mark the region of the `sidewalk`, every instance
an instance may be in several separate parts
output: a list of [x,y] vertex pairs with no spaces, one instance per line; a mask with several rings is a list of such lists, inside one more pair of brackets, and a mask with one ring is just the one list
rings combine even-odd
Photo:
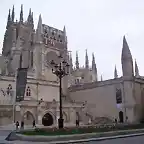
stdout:
[[[0,126],[0,130],[8,130],[12,131],[16,129],[16,128],[15,124],[10,124],[8,125]],[[32,129],[32,125],[26,125],[25,124],[24,129]]]

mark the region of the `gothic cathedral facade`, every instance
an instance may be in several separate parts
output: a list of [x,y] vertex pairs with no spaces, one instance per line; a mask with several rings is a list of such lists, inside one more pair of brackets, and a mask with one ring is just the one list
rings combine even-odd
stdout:
[[[21,6],[20,16],[19,21],[15,19],[14,6],[11,13],[9,9],[7,24],[3,43],[2,54],[0,57],[0,101],[0,125],[13,123],[15,121],[23,121],[27,124],[32,124],[32,120],[36,120],[37,124],[50,126],[57,124],[57,120],[59,116],[59,80],[52,72],[50,61],[55,60],[58,64],[59,62],[58,56],[61,54],[65,60],[69,62],[70,66],[69,71],[70,71],[69,75],[64,77],[62,81],[63,116],[64,118],[65,124],[75,124],[75,120],[78,118],[82,124],[88,124],[90,119],[91,124],[106,120],[111,121],[117,119],[121,122],[127,121],[132,122],[139,121],[144,118],[143,110],[144,100],[144,79],[139,74],[138,67],[135,61],[135,73],[133,69],[133,61],[131,53],[125,37],[123,39],[123,45],[121,58],[123,75],[119,78],[115,67],[114,74],[114,79],[106,80],[98,80],[98,77],[94,54],[92,54],[92,63],[90,68],[89,64],[88,55],[86,49],[85,63],[85,67],[80,67],[79,64],[78,53],[76,53],[76,60],[75,67],[73,66],[72,57],[68,50],[66,30],[64,26],[63,31],[49,26],[42,23],[42,18],[40,14],[36,30],[34,29],[33,14],[30,8],[29,14],[26,21],[24,21],[23,14],[23,6]],[[19,103],[15,102],[16,84],[15,79],[16,71],[19,66],[20,56],[22,56],[22,68],[28,67],[27,83],[25,93],[24,100]]]

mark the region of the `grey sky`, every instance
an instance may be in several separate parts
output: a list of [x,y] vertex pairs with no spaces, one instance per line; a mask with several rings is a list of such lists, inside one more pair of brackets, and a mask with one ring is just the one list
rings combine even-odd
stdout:
[[121,75],[121,60],[122,38],[125,34],[134,59],[136,58],[140,70],[140,74],[144,76],[144,66],[143,68],[144,54],[144,0],[43,0],[39,1],[33,0],[0,0],[0,15],[1,13],[0,22],[0,49],[2,48],[3,38],[8,13],[8,9],[13,7],[12,6],[14,3],[15,7],[16,18],[19,19],[20,5],[23,4],[24,8],[24,16],[26,20],[28,13],[30,7],[34,13],[34,20],[37,25],[38,14],[42,14],[42,19],[45,24],[56,27],[56,28],[63,29],[63,26],[66,25],[67,34],[68,38],[68,48],[73,51],[73,61],[75,61],[75,53],[77,49],[79,52],[79,58],[81,65],[84,65],[85,49],[88,49],[89,59],[91,65],[91,53],[94,52],[95,54],[99,78],[102,73],[104,79],[113,78],[114,68],[116,63],[119,75]]

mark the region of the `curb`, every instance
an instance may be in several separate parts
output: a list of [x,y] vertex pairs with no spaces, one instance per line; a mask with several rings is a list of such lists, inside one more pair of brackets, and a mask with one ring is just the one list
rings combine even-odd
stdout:
[[[120,131],[114,131],[103,133],[98,133],[100,134],[99,136],[95,133],[81,134],[77,135],[73,136],[75,135],[71,135],[63,136],[63,135],[47,137],[45,136],[37,136],[39,137],[35,136],[34,137],[32,136],[27,136],[20,134],[18,134],[14,131],[9,134],[5,140],[9,141],[13,141],[18,140],[23,141],[40,142],[48,142],[52,144],[57,143],[70,143],[68,142],[74,143],[90,141],[96,141],[100,140],[111,139],[125,137],[136,136],[140,135],[144,135],[144,131],[143,129],[139,130],[138,130],[134,129],[136,130],[132,130],[128,131],[130,130]],[[129,132],[127,133],[122,133],[124,132]],[[115,135],[115,136],[112,135],[116,134]],[[106,135],[107,134],[109,135]]]
[[57,141],[49,142],[49,144],[59,144],[74,143],[79,143],[83,142],[98,141],[109,140],[113,139],[124,138],[131,137],[140,136],[144,135],[144,133],[141,133],[137,134],[133,134],[125,135],[121,135],[109,137],[96,138],[86,139],[81,139],[83,140],[79,139],[81,140],[76,140],[62,141]]

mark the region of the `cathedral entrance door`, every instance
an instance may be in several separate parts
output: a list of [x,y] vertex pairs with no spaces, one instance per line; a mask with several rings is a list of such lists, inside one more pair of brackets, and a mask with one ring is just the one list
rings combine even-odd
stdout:
[[119,119],[120,123],[123,123],[124,119],[123,121],[123,112],[121,110],[119,113]]
[[27,111],[28,112],[24,113],[23,118],[25,126],[26,125],[32,125],[32,122],[35,120],[33,114],[31,112]]
[[53,123],[53,118],[51,114],[47,113],[43,116],[42,120],[42,124],[45,126],[51,126]]

